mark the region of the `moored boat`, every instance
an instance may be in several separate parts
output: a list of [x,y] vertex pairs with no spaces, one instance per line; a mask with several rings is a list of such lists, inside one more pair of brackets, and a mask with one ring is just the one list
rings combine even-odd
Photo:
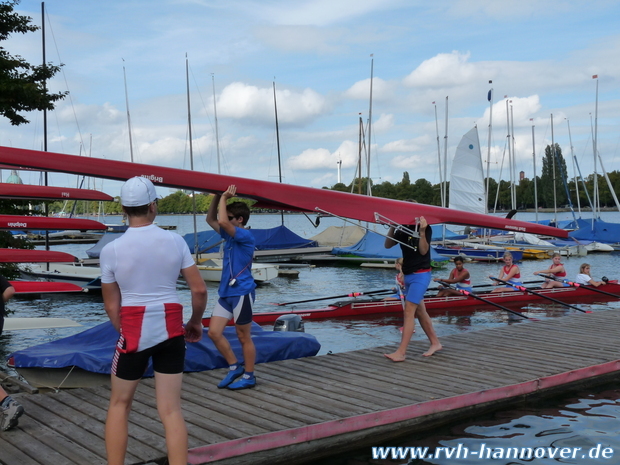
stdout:
[[[324,308],[312,309],[304,309],[294,308],[271,312],[254,313],[253,321],[259,324],[271,324],[280,316],[290,314],[296,314],[307,320],[316,320],[336,318],[353,318],[367,316],[402,314],[403,309],[402,304],[399,300],[383,300],[379,298],[369,298],[363,297],[349,300],[336,302]],[[607,302],[617,300],[620,295],[620,285],[616,282],[610,282],[601,289],[608,295],[584,287],[558,287],[546,289],[533,288],[536,293],[559,300],[563,302],[582,303]],[[424,302],[427,310],[431,316],[449,313],[469,312],[473,309],[478,308],[492,309],[497,307],[483,302],[473,297],[460,295],[445,297],[425,297]],[[482,292],[475,294],[495,304],[508,307],[519,308],[534,302],[541,303],[549,302],[547,299],[524,291]],[[206,327],[209,323],[210,319],[206,317],[202,322]]]
[[[433,245],[438,254],[443,256],[452,258],[460,255],[462,258],[478,261],[498,261],[502,259],[506,249],[502,248],[487,248],[465,247],[446,247],[437,245]],[[519,250],[510,251],[514,261],[520,261],[523,257],[523,252]]]
[[101,271],[99,267],[84,266],[80,263],[56,263],[52,264],[32,264],[20,266],[20,271],[23,277],[27,279],[31,279],[61,283],[70,283],[92,291],[96,291],[101,289]]

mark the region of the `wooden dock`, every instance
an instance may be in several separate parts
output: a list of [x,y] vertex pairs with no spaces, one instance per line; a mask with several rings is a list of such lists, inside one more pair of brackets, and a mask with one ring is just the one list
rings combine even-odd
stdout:
[[[620,372],[620,311],[606,310],[588,314],[577,314],[541,321],[525,321],[509,326],[451,335],[441,339],[445,349],[428,359],[421,356],[428,343],[422,340],[412,341],[407,362],[395,364],[381,356],[393,346],[258,365],[257,372],[259,383],[255,389],[236,392],[216,389],[216,383],[223,377],[224,369],[185,375],[183,405],[189,432],[190,463],[247,464],[302,463],[362,446],[379,446],[399,434],[408,434],[479,413],[485,409],[502,408],[526,398],[595,384],[615,378]],[[105,464],[104,426],[109,390],[105,387],[40,394],[17,394],[26,411],[16,429],[0,434],[0,462],[4,465],[24,465]],[[166,454],[162,428],[155,408],[153,379],[142,382],[137,392],[130,420],[130,438],[126,464],[163,463]]]

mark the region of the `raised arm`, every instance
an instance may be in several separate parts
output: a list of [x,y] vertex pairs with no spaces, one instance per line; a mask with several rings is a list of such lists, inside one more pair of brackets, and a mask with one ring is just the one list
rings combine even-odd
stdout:
[[421,255],[425,255],[429,252],[430,246],[429,242],[426,236],[426,231],[428,224],[424,217],[420,217],[419,230],[419,236],[420,234],[419,243],[419,252]]
[[231,184],[225,192],[224,192],[219,200],[219,210],[220,214],[218,218],[218,223],[220,228],[226,231],[231,237],[235,237],[236,232],[236,228],[231,222],[228,216],[227,209],[227,200],[235,196],[236,192],[236,186]]
[[211,203],[209,207],[206,219],[206,221],[219,235],[220,227],[218,221],[218,206],[220,201],[221,195],[217,194],[211,199]]

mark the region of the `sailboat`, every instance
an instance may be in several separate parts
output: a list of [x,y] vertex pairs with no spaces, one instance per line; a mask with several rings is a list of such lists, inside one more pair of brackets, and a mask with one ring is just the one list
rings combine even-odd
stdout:
[[[457,147],[453,161],[450,175],[449,196],[449,209],[480,214],[486,214],[486,199],[484,183],[484,175],[477,127],[474,127],[463,136]],[[480,261],[496,261],[502,259],[505,249],[476,242],[466,241],[444,241],[451,246],[433,246],[440,255],[451,257],[459,255],[468,259]],[[521,257],[515,257],[517,261]]]
[[616,196],[602,164],[602,160],[598,152],[597,143],[598,107],[598,74],[591,77],[596,80],[596,96],[593,139],[594,173],[594,200],[591,220],[585,220],[580,218],[576,220],[578,229],[569,233],[570,237],[576,240],[583,241],[595,241],[610,245],[616,250],[620,250],[620,224],[603,221],[599,215],[598,206],[598,188],[597,159],[599,160],[606,179],[610,186],[610,190],[619,209],[618,200]]

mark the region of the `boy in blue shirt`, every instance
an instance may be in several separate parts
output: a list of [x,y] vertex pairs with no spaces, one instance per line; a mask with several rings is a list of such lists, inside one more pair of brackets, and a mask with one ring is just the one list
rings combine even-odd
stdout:
[[[227,206],[227,200],[235,196],[236,186],[232,185],[221,195],[216,195],[210,205],[206,219],[207,223],[224,239],[224,255],[221,281],[218,289],[219,299],[212,314],[208,334],[229,365],[229,374],[218,384],[218,388],[227,388],[233,390],[252,388],[256,385],[254,370],[256,354],[254,343],[251,338],[252,310],[255,297],[255,284],[251,271],[255,242],[253,235],[245,227],[250,215],[249,207],[244,202],[234,202]],[[234,319],[237,335],[242,346],[244,364],[239,363],[227,340],[223,335],[223,331],[232,317]]]

